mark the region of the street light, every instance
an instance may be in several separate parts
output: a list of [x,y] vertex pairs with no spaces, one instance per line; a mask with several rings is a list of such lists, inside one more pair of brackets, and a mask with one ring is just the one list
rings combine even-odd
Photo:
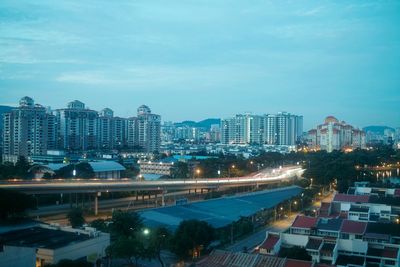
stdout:
[[196,169],[197,178],[199,178],[201,171],[200,169]]
[[218,177],[220,177],[221,173],[221,171],[219,170],[216,172],[218,173]]
[[146,228],[143,230],[143,234],[146,235],[148,235],[150,232],[150,230]]

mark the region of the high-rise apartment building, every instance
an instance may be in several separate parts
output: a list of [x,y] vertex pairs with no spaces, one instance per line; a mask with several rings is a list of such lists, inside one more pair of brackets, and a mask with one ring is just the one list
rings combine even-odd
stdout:
[[96,111],[85,108],[85,104],[77,100],[68,103],[67,109],[60,109],[56,110],[58,140],[58,148],[70,151],[84,151],[98,148],[98,112]]
[[3,114],[3,121],[4,125],[3,136],[3,161],[17,162],[18,156],[24,156],[28,158],[34,155],[44,155],[47,149],[48,127],[48,119],[49,115],[44,107],[38,104],[35,104],[33,99],[29,97],[23,97],[19,103],[19,107],[13,109],[9,112]]
[[[99,149],[106,150],[127,148],[138,149],[151,153],[159,150],[161,141],[161,116],[152,113],[149,107],[143,105],[138,108],[137,117],[126,118],[114,117],[114,113],[111,109],[106,108],[99,112],[86,108],[84,103],[77,100],[70,102],[66,108],[53,111],[40,105],[35,105],[33,99],[25,97],[20,100],[20,106],[4,114],[2,121],[4,125],[2,144],[3,149],[2,156],[5,161],[16,162],[18,156],[46,155],[47,150],[65,150],[71,152],[80,152]],[[192,135],[198,135],[194,131]]]
[[343,121],[340,122],[339,120],[332,116],[327,116],[323,124],[317,126],[317,128],[309,131],[307,141],[308,141],[308,145],[311,149],[324,150],[331,152],[335,150],[365,148],[366,144],[365,139],[365,132],[354,127],[350,125]]
[[289,113],[280,113],[276,114],[269,114],[264,116],[247,114],[243,115],[236,115],[235,117],[221,120],[221,143],[226,144],[259,144],[282,145],[295,145],[302,133],[303,117],[301,116],[293,115]]
[[137,113],[137,125],[138,143],[139,147],[143,148],[147,152],[151,153],[152,152],[159,151],[161,140],[161,115],[152,114],[150,109],[147,105],[143,105],[138,108]]
[[277,114],[269,114],[265,116],[265,131],[264,139],[266,144],[277,145],[287,145],[291,146],[296,145],[303,131],[303,116],[294,115],[286,112],[281,112]]

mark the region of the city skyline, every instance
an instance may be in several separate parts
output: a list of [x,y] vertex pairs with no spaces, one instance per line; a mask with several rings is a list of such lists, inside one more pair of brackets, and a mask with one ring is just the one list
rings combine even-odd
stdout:
[[[250,111],[243,112],[239,112],[225,116],[204,117],[196,120],[191,118],[176,121],[168,119],[164,119],[164,114],[156,112],[162,116],[162,123],[167,122],[180,123],[186,121],[192,121],[199,122],[208,119],[217,119],[224,120],[233,118],[233,117],[247,114],[250,115],[259,116],[272,115],[280,113],[294,113],[286,110],[282,111],[283,110],[275,112],[262,112],[258,114],[254,112]],[[137,110],[137,106],[131,113],[127,113],[127,115],[121,115],[115,112],[114,108],[109,106],[105,106],[98,109],[93,108],[85,102],[85,109],[96,111],[98,114],[102,114],[106,110],[110,110],[113,114],[113,116],[127,118],[136,116]],[[54,107],[45,103],[41,103],[37,102],[35,98],[32,97],[35,102],[35,104],[38,104],[46,108],[50,108],[52,111],[56,111],[58,109],[63,109],[67,107],[71,103],[75,101],[82,101],[78,99],[71,100],[65,103],[64,106],[58,107]],[[400,128],[396,125],[383,124],[377,125],[370,124],[366,125],[357,125],[343,118],[346,123],[354,124],[356,128],[362,128],[370,126],[385,126],[395,128]],[[320,122],[316,122],[314,125],[310,125],[310,127],[304,126],[304,132],[311,130],[317,126]],[[6,105],[16,108],[20,105],[18,100],[15,104],[12,103]],[[329,116],[337,117],[331,114],[324,115],[321,113],[322,120]],[[298,114],[303,117],[305,117],[301,114]],[[24,96],[26,97],[30,97],[32,96]],[[143,102],[141,105],[137,105],[139,106],[143,105]],[[305,122],[304,125],[308,125]]]
[[325,2],[316,4],[300,1],[295,3],[255,1],[251,3],[214,2],[172,1],[166,6],[157,1],[107,3],[58,2],[44,1],[33,3],[22,1],[5,1],[1,7],[0,52],[0,104],[15,105],[22,96],[31,96],[38,102],[62,109],[67,102],[79,99],[96,111],[109,106],[117,115],[126,117],[134,113],[137,106],[146,103],[166,120],[177,121],[227,117],[248,111],[258,114],[286,111],[304,116],[305,129],[310,129],[329,115],[339,117],[359,127],[374,125],[400,126],[400,111],[397,107],[400,102],[400,79],[398,73],[400,66],[400,30],[397,26],[400,20],[400,3],[392,0],[384,3],[351,1],[344,3]]

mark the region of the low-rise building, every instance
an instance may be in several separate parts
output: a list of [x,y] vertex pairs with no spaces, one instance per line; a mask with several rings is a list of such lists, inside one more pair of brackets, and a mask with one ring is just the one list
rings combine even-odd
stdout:
[[1,246],[0,255],[0,266],[5,267],[42,267],[48,264],[57,264],[61,259],[78,260],[86,260],[90,262],[94,262],[99,259],[105,256],[105,249],[110,245],[110,238],[109,234],[97,231],[93,228],[78,229],[66,228],[61,228],[56,226],[42,225],[8,232],[0,235],[0,242]]

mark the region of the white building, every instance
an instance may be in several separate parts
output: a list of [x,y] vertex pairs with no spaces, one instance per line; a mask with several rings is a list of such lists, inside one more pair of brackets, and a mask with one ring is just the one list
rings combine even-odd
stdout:
[[303,124],[303,117],[284,112],[282,112],[274,115],[270,114],[264,116],[247,114],[243,115],[241,114],[234,116],[236,117],[221,120],[221,144],[257,144],[280,145],[294,146],[302,134]]
[[365,137],[365,133],[361,130],[357,129],[343,121],[339,123],[339,120],[332,116],[327,116],[323,124],[318,125],[316,129],[311,129],[308,133],[307,142],[308,140],[308,145],[311,149],[324,150],[331,152],[334,150],[344,150],[360,148],[363,149],[366,147]]
[[86,109],[85,104],[77,100],[68,103],[67,109],[60,109],[56,110],[58,138],[58,148],[70,151],[83,151],[98,148],[98,115],[97,111]]
[[24,156],[29,159],[32,155],[45,155],[47,150],[48,128],[48,123],[54,123],[54,120],[48,121],[49,115],[43,106],[36,104],[35,106],[33,98],[23,97],[19,103],[19,107],[13,109],[9,112],[3,114],[3,161],[17,162],[18,156]]
[[2,242],[2,250],[0,250],[0,266],[5,267],[43,267],[47,264],[55,264],[63,259],[76,260],[84,258],[88,261],[93,263],[97,260],[105,256],[105,249],[110,245],[110,238],[109,234],[97,231],[93,228],[87,228],[83,230],[77,229],[56,227],[42,224],[44,225],[12,231],[0,235]]

